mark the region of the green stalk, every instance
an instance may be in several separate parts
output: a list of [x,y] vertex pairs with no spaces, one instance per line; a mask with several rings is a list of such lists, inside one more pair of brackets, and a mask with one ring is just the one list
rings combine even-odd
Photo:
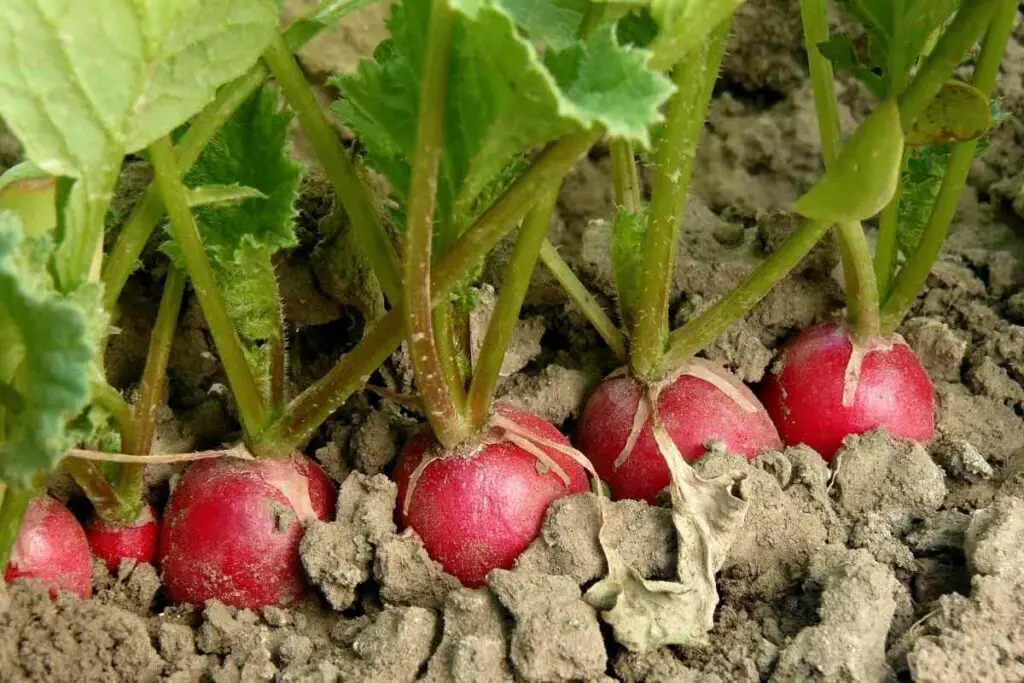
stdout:
[[[896,271],[898,255],[898,222],[902,189],[902,178],[899,179],[896,191],[892,199],[881,212],[875,252],[874,267],[880,301],[885,301],[891,289],[893,277]],[[905,165],[907,157],[906,152],[903,159]]]
[[[528,170],[511,185],[439,259],[433,268],[432,296],[434,301],[441,300],[461,278],[521,220],[536,197],[560,179],[569,169],[600,137],[600,132],[585,131],[567,137],[552,145],[537,158]],[[371,374],[397,349],[402,339],[404,314],[400,305],[382,317],[351,352],[343,356],[328,373],[291,402],[283,415],[267,429],[260,441],[261,446],[267,453],[286,454],[306,443],[325,420],[368,381]]]
[[[154,434],[157,410],[162,401],[168,363],[184,295],[187,280],[185,273],[171,265],[165,278],[164,288],[155,323],[152,331],[134,414],[138,424],[138,433],[136,439],[126,442],[122,440],[124,453],[143,455],[150,453]],[[145,466],[141,464],[122,464],[119,469],[116,487],[127,501],[139,501],[143,495]]]
[[299,65],[282,36],[278,34],[262,56],[273,74],[285,97],[294,111],[339,199],[359,237],[358,243],[365,249],[365,255],[378,279],[385,294],[394,306],[402,290],[398,256],[384,229],[374,200],[329,121],[321,109]]
[[100,519],[112,524],[129,524],[136,521],[143,507],[141,495],[132,500],[125,499],[94,462],[67,457],[62,463],[62,467],[69,473],[85,493]]
[[[109,311],[113,310],[127,280],[136,267],[140,256],[154,229],[164,215],[164,206],[156,185],[151,184],[126,221],[107,259],[102,278],[104,286],[104,307]],[[174,148],[175,165],[178,175],[183,176],[196,161],[208,143],[237,108],[243,104],[268,76],[268,70],[262,64],[252,67],[246,74],[219,89],[214,101],[192,120],[188,129]]]
[[463,440],[466,434],[465,420],[456,404],[439,357],[432,318],[431,273],[433,227],[438,172],[444,151],[443,140],[447,79],[454,14],[443,0],[435,0],[431,6],[419,101],[415,148],[413,153],[407,211],[404,279],[405,325],[410,354],[420,395],[435,436],[443,446],[451,448]]
[[258,435],[265,423],[265,408],[260,390],[247,361],[240,341],[216,282],[216,277],[205,250],[202,239],[188,205],[187,195],[176,166],[170,140],[165,137],[155,142],[148,148],[151,162],[156,172],[156,181],[169,215],[174,235],[181,250],[186,267],[221,360],[237,405],[242,425],[247,436]]
[[668,103],[665,129],[655,151],[655,168],[640,290],[636,302],[630,352],[633,375],[645,380],[660,378],[668,323],[668,305],[679,235],[689,189],[693,163],[701,138],[713,88],[724,53],[726,37],[731,26],[731,20],[716,27],[705,43],[694,52],[693,62],[678,66],[672,74],[677,90]]
[[0,505],[0,567],[6,567],[8,563],[12,549],[20,533],[23,517],[34,494],[31,490],[8,487],[4,491],[2,501]]
[[[818,45],[829,41],[826,0],[801,0],[800,6],[817,118],[820,133],[822,152],[826,168],[833,166],[841,151],[840,124],[831,63],[818,49]],[[848,318],[853,327],[855,336],[864,339],[877,335],[879,327],[879,295],[870,250],[863,228],[858,221],[840,223],[837,227],[841,257],[846,284]]]
[[485,335],[479,359],[474,371],[468,398],[468,418],[473,430],[480,430],[490,417],[493,399],[500,377],[500,370],[534,271],[539,254],[546,236],[558,195],[556,189],[543,195],[526,216],[507,267],[505,277]]
[[92,380],[91,387],[91,401],[115,418],[118,423],[122,445],[135,442],[138,438],[140,426],[133,412],[131,407],[118,390],[108,384],[104,379]]
[[629,359],[625,338],[617,326],[586,287],[567,264],[550,241],[545,239],[540,251],[540,259],[556,279],[569,297],[603,339],[619,362],[625,362]]
[[908,130],[915,119],[922,114],[986,28],[999,8],[1005,5],[1006,0],[965,0],[958,12],[899,99],[901,123],[904,130]]
[[464,413],[466,405],[466,395],[465,380],[460,364],[460,357],[461,352],[456,342],[456,323],[454,306],[450,300],[445,299],[435,302],[432,313],[432,323],[441,373],[444,383],[448,387],[457,410],[460,414]]
[[765,259],[734,289],[705,311],[671,334],[665,360],[666,367],[677,367],[688,360],[735,322],[749,313],[771,289],[791,271],[810,251],[820,240],[830,226],[823,222],[806,221],[780,247]]
[[287,350],[282,318],[282,324],[276,325],[272,331],[272,336],[268,341],[270,352],[270,366],[269,370],[270,380],[270,405],[274,411],[283,409],[287,401],[286,391],[287,387],[286,377],[287,371]]
[[[952,151],[940,189],[917,248],[904,265],[895,281],[892,292],[882,308],[882,322],[884,331],[894,331],[915,301],[940,253],[961,197],[977,147],[977,141],[957,144]],[[996,85],[1003,53],[1012,30],[1017,11],[1017,3],[1004,0],[986,33],[974,72],[974,85],[989,98]]]
[[610,145],[612,176],[616,201],[619,208],[633,214],[638,213],[642,207],[641,193],[633,145],[631,141],[616,138],[611,141]]
[[[164,208],[155,186],[151,184],[123,227],[107,259],[102,278],[104,285],[104,305],[106,310],[112,311],[151,234],[163,216]],[[261,62],[253,66],[243,75],[219,89],[213,102],[206,106],[191,122],[187,131],[175,147],[175,154],[178,172],[183,176],[226,120],[260,87],[270,74],[265,64]],[[284,32],[284,39],[296,51],[328,27],[322,23],[297,21]]]

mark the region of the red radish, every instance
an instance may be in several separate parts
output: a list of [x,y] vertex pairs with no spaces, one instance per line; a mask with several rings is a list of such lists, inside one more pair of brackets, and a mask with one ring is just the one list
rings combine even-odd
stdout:
[[37,579],[46,584],[53,598],[63,590],[87,599],[91,594],[91,555],[85,533],[78,521],[62,504],[49,496],[42,496],[31,500],[23,520],[20,534],[14,545],[3,579],[8,582],[20,578]]
[[158,518],[154,509],[147,505],[134,524],[116,525],[107,523],[97,516],[90,520],[85,529],[89,544],[93,554],[105,563],[108,569],[113,572],[117,572],[122,560],[133,560],[139,563],[153,563],[156,557],[159,528]]
[[163,581],[171,601],[200,604],[211,598],[239,608],[257,609],[269,605],[285,606],[296,603],[306,590],[298,550],[305,522],[315,519],[326,520],[334,512],[335,488],[318,464],[299,452],[284,460],[244,460],[225,458],[195,462],[173,490],[165,510],[159,552]]
[[[695,358],[655,388],[659,418],[685,459],[694,460],[703,455],[710,442],[723,441],[730,451],[752,458],[764,451],[779,449],[782,445],[772,421],[752,392],[734,375],[721,367],[699,358]],[[613,499],[635,499],[655,503],[658,495],[670,482],[670,472],[655,442],[646,403],[641,401],[643,387],[637,380],[626,374],[614,374],[604,380],[588,401],[577,429],[577,443],[581,451],[590,459],[602,480],[608,485]]]
[[803,443],[814,449],[827,460],[832,458],[846,436],[884,427],[890,435],[925,442],[934,435],[934,391],[931,381],[914,353],[898,335],[880,339],[855,351],[846,326],[828,323],[801,332],[784,346],[781,357],[763,384],[761,396],[784,441],[792,445]]
[[[549,505],[560,497],[589,490],[586,472],[571,456],[530,439],[512,436],[519,444],[504,439],[501,429],[492,427],[484,431],[484,439],[466,444],[453,452],[430,460],[420,467],[434,442],[425,431],[414,435],[407,443],[395,467],[394,478],[397,483],[401,522],[404,527],[411,527],[419,534],[429,555],[468,587],[483,586],[488,572],[497,568],[510,569],[516,559],[537,536]],[[537,438],[568,447],[570,443],[557,429],[539,417],[508,406],[496,406],[498,414]],[[554,462],[567,477],[568,483],[529,450],[538,450],[542,456]],[[418,467],[420,471],[411,486]]]

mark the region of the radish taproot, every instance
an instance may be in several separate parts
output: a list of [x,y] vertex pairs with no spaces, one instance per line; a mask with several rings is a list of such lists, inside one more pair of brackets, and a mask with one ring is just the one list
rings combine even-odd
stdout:
[[393,476],[398,485],[399,514],[402,526],[414,529],[422,540],[429,555],[466,586],[476,587],[484,584],[487,574],[495,568],[508,569],[538,534],[548,508],[553,501],[563,496],[588,490],[586,471],[565,452],[544,444],[549,442],[567,449],[570,443],[559,431],[539,417],[507,406],[498,406],[497,413],[533,436],[508,435],[500,426],[486,429],[478,438],[467,442],[444,454],[435,455],[436,444],[426,431],[417,433],[406,444],[396,464]]
[[[770,418],[755,396],[735,375],[705,360],[695,358],[654,387],[660,419],[684,458],[691,460],[699,458],[713,441],[724,443],[729,451],[752,458],[764,451],[781,448],[780,438]],[[588,401],[577,429],[576,441],[582,452],[590,459],[602,480],[607,484],[614,499],[636,499],[654,503],[659,492],[670,483],[670,471],[653,437],[651,418],[643,397],[644,386],[626,373],[617,373],[605,379]]]
[[52,598],[65,591],[75,594],[82,598],[90,598],[92,572],[91,555],[85,533],[77,519],[60,503],[52,497],[45,495],[33,499],[24,515],[20,533],[14,545],[4,575],[5,581],[10,582],[20,578],[41,580],[48,588]]
[[123,560],[132,560],[138,563],[155,563],[159,532],[159,522],[157,514],[152,506],[146,505],[134,523],[121,525],[108,523],[98,516],[94,516],[87,524],[85,530],[89,545],[93,554],[103,562],[111,572],[116,572]]
[[761,389],[761,397],[783,440],[790,445],[807,444],[826,459],[831,459],[847,436],[883,427],[893,436],[925,442],[934,435],[934,393],[931,381],[914,353],[899,336],[893,335],[855,344],[847,326],[828,323],[805,330],[787,342]]
[[191,466],[173,490],[165,510],[159,552],[163,583],[172,602],[200,604],[214,598],[230,606],[250,609],[294,604],[306,590],[297,549],[307,520],[325,520],[334,512],[334,486],[318,464],[297,452],[287,459],[250,461],[226,458],[198,462]]

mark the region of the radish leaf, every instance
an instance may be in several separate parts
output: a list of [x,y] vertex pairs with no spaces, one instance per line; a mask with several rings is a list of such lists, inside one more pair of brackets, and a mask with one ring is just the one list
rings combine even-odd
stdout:
[[63,455],[62,440],[66,420],[82,409],[88,400],[90,369],[96,349],[89,337],[88,313],[77,303],[54,292],[45,267],[52,245],[48,237],[24,239],[18,217],[9,211],[0,214],[0,338],[4,339],[4,347],[0,353],[0,381],[16,392],[20,400],[1,409],[0,479],[20,487],[31,487],[36,474],[52,469]]
[[860,126],[848,142],[836,162],[814,186],[796,202],[793,211],[808,218],[831,223],[864,220],[878,213],[891,199],[897,189],[904,142],[896,100],[887,100],[880,105]]
[[947,81],[922,115],[916,119],[907,134],[907,144],[912,146],[937,145],[953,142],[964,142],[976,139],[985,134],[992,124],[992,114],[989,100],[981,91],[969,84],[958,81]]

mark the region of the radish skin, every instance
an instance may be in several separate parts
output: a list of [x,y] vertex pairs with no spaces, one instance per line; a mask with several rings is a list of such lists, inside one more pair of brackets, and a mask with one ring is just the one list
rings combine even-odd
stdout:
[[49,496],[42,496],[31,500],[23,520],[21,531],[12,551],[11,557],[3,578],[8,582],[21,578],[41,580],[48,588],[52,598],[61,592],[70,592],[84,599],[90,597],[92,573],[91,555],[85,533],[79,522],[61,503]]
[[111,572],[117,572],[123,560],[132,560],[138,563],[154,563],[156,559],[159,531],[159,522],[155,510],[147,504],[136,523],[128,525],[115,525],[105,522],[97,516],[90,520],[85,530],[92,553],[103,562]]

